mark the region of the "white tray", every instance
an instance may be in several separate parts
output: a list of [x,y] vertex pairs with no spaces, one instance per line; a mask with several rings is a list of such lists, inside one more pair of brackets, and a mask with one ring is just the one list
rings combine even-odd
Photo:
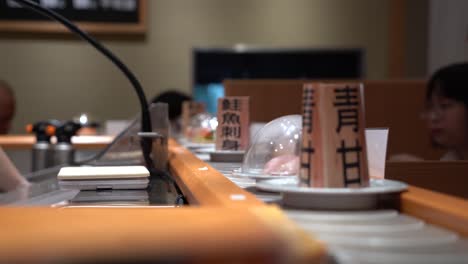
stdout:
[[147,189],[149,182],[149,178],[139,178],[137,179],[133,179],[111,180],[59,180],[58,182],[61,188],[66,189],[91,190],[130,190]]

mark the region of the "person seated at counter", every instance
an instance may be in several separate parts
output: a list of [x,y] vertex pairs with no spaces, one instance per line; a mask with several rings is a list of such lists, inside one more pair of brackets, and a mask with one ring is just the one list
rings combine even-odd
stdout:
[[[10,160],[1,147],[0,148],[0,192],[4,192],[11,191],[21,186],[25,186],[29,185],[28,181],[21,175],[17,169]],[[15,111],[15,98],[14,93],[11,87],[7,82],[0,80],[0,134],[7,134],[10,130]]]
[[23,186],[27,186],[29,185],[28,181],[24,178],[13,164],[4,152],[0,146],[0,192],[6,192],[14,190]]
[[429,82],[426,97],[426,109],[423,114],[423,117],[426,121],[431,134],[431,139],[434,146],[443,148],[447,150],[446,154],[440,160],[468,160],[468,63],[461,63],[452,65],[442,68],[435,72]]
[[14,93],[11,87],[7,82],[0,80],[0,134],[7,134],[11,127],[11,123],[13,119],[15,112],[15,98]]
[[[428,82],[426,94],[426,108],[422,114],[422,118],[427,122],[427,126],[430,132],[430,137],[434,147],[446,150],[446,153],[439,159],[443,161],[456,160],[468,160],[468,63],[457,63],[441,68],[434,73]],[[421,158],[405,154],[392,156],[391,160],[404,161],[413,161],[422,160]]]
[[170,90],[160,94],[156,96],[152,99],[152,103],[157,103],[159,102],[168,104],[168,108],[170,124],[170,135],[178,135],[181,133],[182,127],[181,123],[182,107],[183,102],[192,100],[191,97],[181,92],[174,90]]

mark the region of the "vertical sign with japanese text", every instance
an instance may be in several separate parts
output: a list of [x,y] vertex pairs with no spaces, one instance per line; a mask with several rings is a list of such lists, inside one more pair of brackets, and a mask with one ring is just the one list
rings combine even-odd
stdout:
[[246,150],[249,142],[249,127],[250,123],[249,116],[249,97],[226,97],[218,99],[218,110],[217,114],[218,124],[216,135],[216,150]]
[[318,147],[320,129],[313,129],[318,123],[314,121],[318,119],[318,113],[315,108],[316,106],[316,98],[318,97],[316,84],[306,84],[303,89],[302,110],[302,143],[300,157],[300,164],[299,181],[301,186],[313,186],[310,184],[320,185],[321,178],[316,176],[318,176],[316,166],[320,165],[320,155],[317,155],[316,150]]
[[339,83],[337,84],[307,84],[304,88],[303,111],[303,136],[301,158],[301,184],[313,187],[328,187],[332,188],[345,187],[358,187],[367,186],[369,182],[364,127],[363,85],[358,83]]

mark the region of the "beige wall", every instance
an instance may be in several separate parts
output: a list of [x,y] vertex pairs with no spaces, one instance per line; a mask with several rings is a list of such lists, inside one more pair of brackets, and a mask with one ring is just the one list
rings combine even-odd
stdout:
[[[106,40],[106,44],[127,63],[140,79],[149,97],[171,87],[189,92],[191,88],[191,47],[231,46],[237,43],[267,47],[362,47],[366,50],[367,77],[375,79],[385,78],[387,73],[388,27],[388,0],[221,0],[149,0],[149,29],[145,40],[131,41]],[[75,40],[29,38],[13,39],[3,37],[0,41],[0,77],[10,82],[14,87],[18,100],[18,110],[14,125],[14,132],[21,132],[25,123],[48,118],[68,119],[75,114],[83,111],[90,112],[100,119],[123,119],[134,115],[138,110],[137,100],[123,76],[106,60],[83,42]]]

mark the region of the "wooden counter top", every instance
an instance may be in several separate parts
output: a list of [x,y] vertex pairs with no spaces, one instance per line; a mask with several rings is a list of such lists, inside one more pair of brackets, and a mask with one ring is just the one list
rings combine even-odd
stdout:
[[271,263],[280,260],[286,263],[320,263],[327,254],[324,245],[303,232],[275,206],[268,206],[249,193],[235,185],[207,164],[199,160],[190,152],[173,141],[170,141],[170,167],[172,174],[189,201],[191,206],[176,208],[51,208],[47,207],[25,208],[0,207],[0,231],[2,235],[0,242],[0,263],[55,263],[60,262],[93,263],[171,262],[210,263]]
[[[195,263],[271,263],[280,259],[286,263],[320,263],[326,255],[326,249],[323,244],[306,234],[277,207],[266,205],[251,194],[233,184],[220,173],[194,156],[191,152],[171,140],[169,164],[172,174],[191,205],[179,208],[58,208],[32,207],[24,208],[0,207],[0,231],[2,235],[0,242],[0,263],[51,263],[64,262],[87,263],[107,263],[162,262],[175,261]],[[411,187],[400,198],[400,208],[402,212],[458,232],[463,235],[468,235],[468,201],[415,187]]]
[[[60,263],[64,262],[85,263],[114,262],[123,263],[168,261],[198,263],[270,263],[286,257],[294,261],[290,232],[287,219],[282,220],[275,208],[237,209],[201,207],[203,208],[156,209],[147,208],[123,209],[105,209],[87,208],[63,209],[41,208],[1,208],[0,224],[2,231],[2,238],[0,242],[0,263]],[[323,252],[318,242],[308,241],[309,246],[317,245],[312,252],[314,256],[310,260],[318,261],[317,257]],[[276,220],[275,229],[271,225],[272,220]]]

